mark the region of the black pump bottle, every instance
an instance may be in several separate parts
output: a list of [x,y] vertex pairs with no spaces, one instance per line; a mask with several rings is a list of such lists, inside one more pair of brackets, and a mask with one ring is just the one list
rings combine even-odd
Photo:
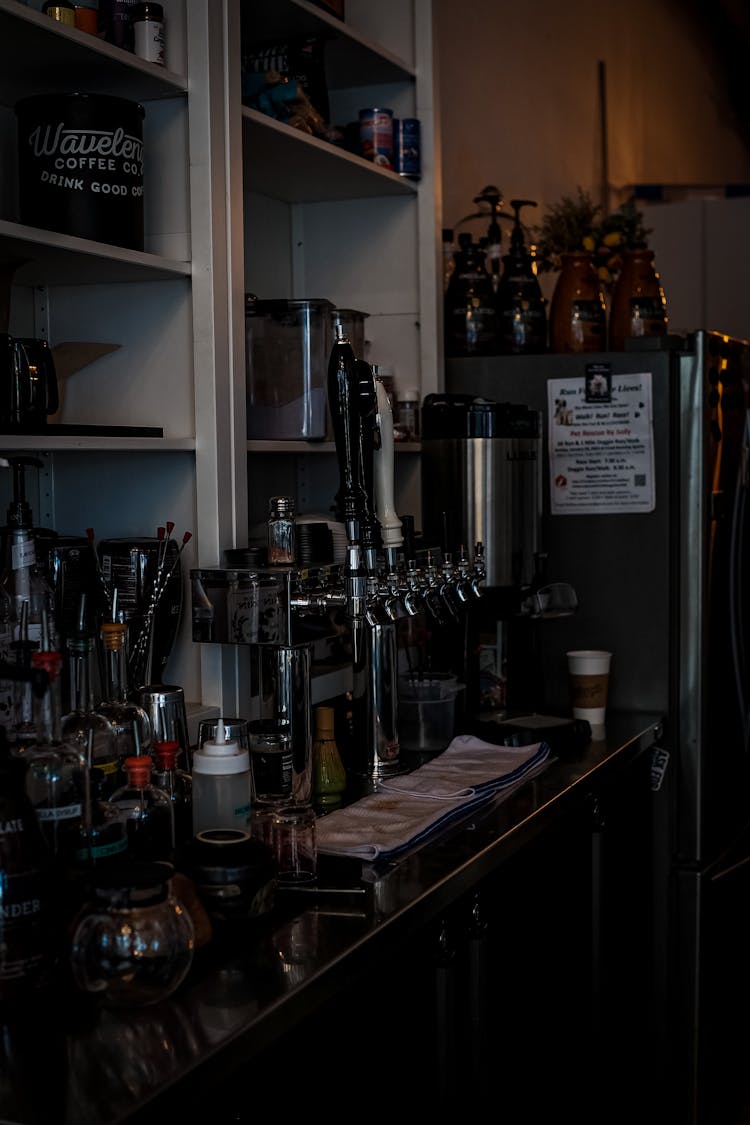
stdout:
[[496,299],[490,278],[485,267],[487,251],[485,242],[474,243],[470,233],[462,232],[459,236],[459,250],[454,254],[455,266],[445,294],[445,315],[444,319],[445,353],[447,357],[459,357],[497,354],[497,312]]
[[509,254],[503,257],[503,270],[497,292],[498,328],[499,350],[501,354],[538,354],[547,351],[547,322],[545,302],[533,266],[532,258],[525,244],[520,218],[521,208],[527,206],[536,206],[535,201],[515,199],[510,201],[515,214]]

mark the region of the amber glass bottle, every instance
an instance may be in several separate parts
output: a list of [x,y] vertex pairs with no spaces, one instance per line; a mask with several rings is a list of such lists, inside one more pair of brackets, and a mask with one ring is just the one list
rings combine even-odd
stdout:
[[609,345],[612,350],[623,350],[627,337],[652,337],[666,335],[668,320],[665,297],[654,263],[654,253],[644,245],[625,251],[621,270],[615,284],[611,304],[609,328]]
[[557,353],[578,353],[604,351],[606,344],[606,306],[594,264],[593,257],[589,252],[561,254],[562,264],[550,305],[549,325],[550,351]]

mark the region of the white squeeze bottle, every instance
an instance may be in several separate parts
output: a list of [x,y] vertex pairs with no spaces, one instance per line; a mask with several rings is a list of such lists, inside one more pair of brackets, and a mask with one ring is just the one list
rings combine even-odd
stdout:
[[207,741],[194,752],[192,770],[193,834],[209,829],[226,828],[248,830],[251,817],[251,770],[248,750],[242,748],[236,740],[225,740],[225,730],[223,721],[218,719],[215,741]]

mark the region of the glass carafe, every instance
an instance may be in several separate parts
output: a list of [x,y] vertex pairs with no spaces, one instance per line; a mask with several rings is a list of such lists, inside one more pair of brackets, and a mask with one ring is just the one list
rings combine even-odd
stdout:
[[169,863],[127,863],[100,875],[96,880],[93,900],[82,912],[72,936],[71,959],[74,982],[84,991],[95,994],[106,1006],[152,1005],[172,994],[183,981],[191,966],[194,947],[194,930],[192,922],[182,903],[173,894],[170,881],[174,870]]

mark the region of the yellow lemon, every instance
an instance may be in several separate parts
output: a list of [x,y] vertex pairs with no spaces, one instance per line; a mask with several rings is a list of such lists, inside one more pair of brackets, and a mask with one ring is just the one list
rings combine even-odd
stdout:
[[582,244],[584,249],[589,252],[593,252],[596,244],[594,239],[591,235],[587,235],[583,237]]
[[622,234],[618,231],[612,231],[605,235],[603,239],[604,245],[608,247],[616,246],[620,244],[622,240]]

